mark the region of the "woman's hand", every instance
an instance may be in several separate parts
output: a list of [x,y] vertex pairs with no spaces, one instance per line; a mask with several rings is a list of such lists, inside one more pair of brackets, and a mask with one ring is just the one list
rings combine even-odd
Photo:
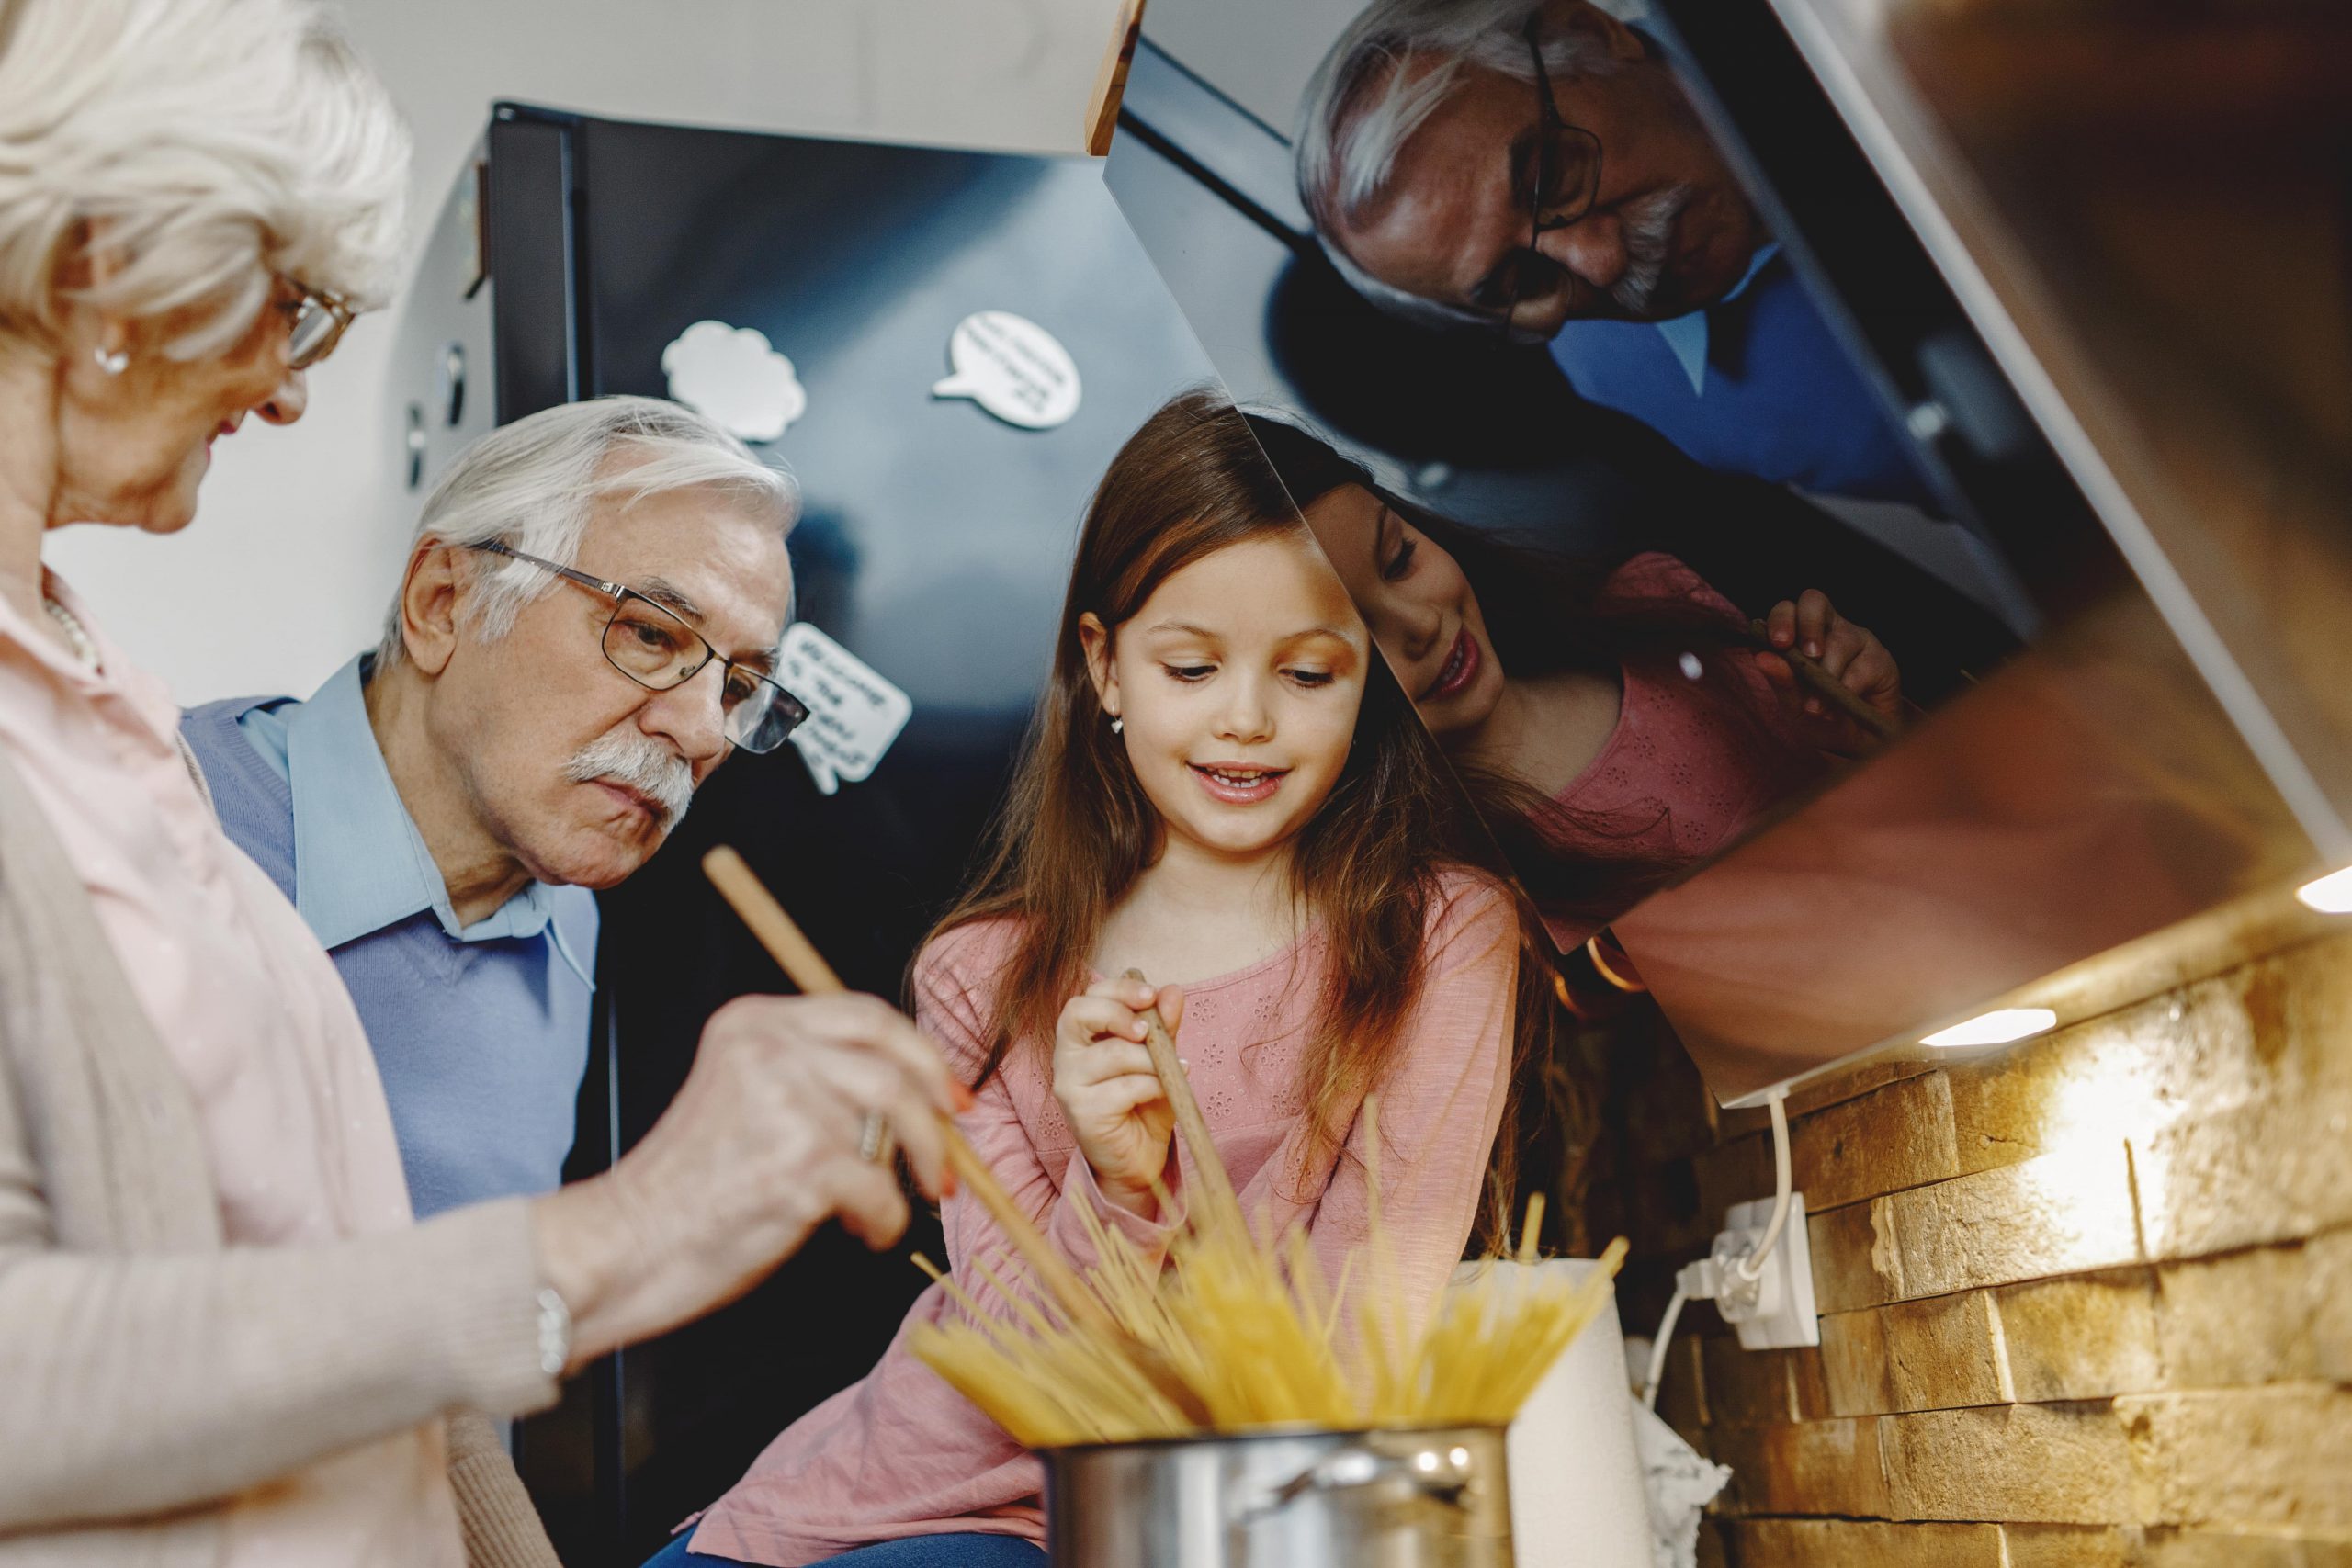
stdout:
[[896,1010],[869,996],[738,998],[710,1018],[687,1079],[655,1127],[608,1172],[537,1201],[534,1216],[542,1275],[572,1313],[572,1365],[695,1318],[741,1295],[831,1216],[876,1249],[894,1243],[907,1224],[907,1206],[892,1167],[859,1157],[868,1112],[886,1116],[922,1189],[934,1196],[950,1185],[941,1114],[969,1108],[971,1095],[954,1080],[936,1047]]
[[1123,978],[1101,980],[1065,1006],[1057,1025],[1053,1063],[1053,1089],[1070,1129],[1106,1200],[1147,1218],[1157,1211],[1153,1185],[1162,1180],[1170,1156],[1174,1114],[1144,1043],[1147,1032],[1141,1014],[1156,1005],[1172,1034],[1182,1016],[1182,990]]
[[[1808,589],[1796,600],[1776,604],[1766,619],[1766,637],[1775,649],[1794,649],[1814,660],[1854,694],[1897,723],[1905,717],[1899,671],[1891,653],[1874,634],[1842,616],[1821,590]],[[1799,707],[1819,731],[1824,744],[1829,750],[1851,751],[1872,739],[1801,681],[1788,661],[1773,654],[1758,654],[1758,665]]]

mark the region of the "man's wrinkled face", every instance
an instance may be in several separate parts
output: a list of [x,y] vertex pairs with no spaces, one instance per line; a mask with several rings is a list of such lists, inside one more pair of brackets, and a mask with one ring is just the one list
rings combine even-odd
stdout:
[[[1579,3],[1547,9],[1545,26],[1588,25],[1608,41],[1616,67],[1605,74],[1554,73],[1550,85],[1560,118],[1595,137],[1600,148],[1600,180],[1589,212],[1563,227],[1533,231],[1535,155],[1543,127],[1535,83],[1484,67],[1462,64],[1451,92],[1396,152],[1386,186],[1333,236],[1357,265],[1393,288],[1498,321],[1508,307],[1515,336],[1547,339],[1573,318],[1668,320],[1716,301],[1735,288],[1767,236],[1745,196],[1669,72],[1631,33]],[[1433,55],[1406,54],[1394,68],[1411,79],[1439,63]]]
[[[549,573],[547,592],[523,607],[511,631],[491,642],[468,630],[437,685],[433,723],[443,752],[456,759],[471,809],[537,880],[604,888],[624,880],[658,849],[693,794],[733,748],[725,734],[725,660],[772,674],[788,614],[792,582],[786,544],[772,517],[752,513],[708,491],[679,491],[627,504],[601,502],[572,565],[595,577],[635,589],[676,613],[720,654],[679,687],[655,693],[631,680],[604,656],[603,637],[615,611],[612,600]],[[497,558],[484,556],[478,570],[494,570]]]

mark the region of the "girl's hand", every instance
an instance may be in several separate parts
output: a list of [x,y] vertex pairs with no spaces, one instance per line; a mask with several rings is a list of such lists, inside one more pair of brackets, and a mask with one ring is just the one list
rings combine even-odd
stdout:
[[1100,981],[1064,1006],[1057,1026],[1053,1064],[1054,1090],[1067,1121],[1106,1199],[1146,1218],[1155,1213],[1154,1183],[1162,1180],[1170,1157],[1174,1114],[1149,1057],[1141,1013],[1156,1005],[1172,1034],[1182,1015],[1182,990],[1117,977]]
[[[1815,660],[1852,693],[1898,723],[1904,716],[1899,671],[1891,653],[1874,634],[1840,615],[1822,591],[1808,588],[1797,600],[1776,604],[1766,619],[1766,636],[1776,649],[1794,649]],[[1758,655],[1758,666],[1820,730],[1826,749],[1853,752],[1872,739],[1802,682],[1787,660],[1768,653]]]

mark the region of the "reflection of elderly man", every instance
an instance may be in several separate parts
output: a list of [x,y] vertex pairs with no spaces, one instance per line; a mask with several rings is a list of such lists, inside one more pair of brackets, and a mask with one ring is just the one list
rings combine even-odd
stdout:
[[618,398],[548,410],[494,433],[460,458],[428,501],[379,649],[351,660],[308,701],[240,699],[195,710],[184,725],[231,835],[269,873],[333,956],[365,1022],[390,1102],[416,1213],[554,1189],[573,1134],[573,1104],[585,1060],[596,908],[585,889],[614,886],[642,864],[685,810],[693,791],[734,747],[771,750],[805,710],[770,680],[792,592],[784,536],[797,512],[797,487],[705,417],[651,399]]
[[1376,305],[1430,322],[1503,328],[1521,340],[1543,340],[1580,396],[1643,420],[1705,464],[1832,494],[1917,501],[1923,490],[1902,443],[1741,189],[1652,39],[1586,0],[1377,0],[1345,30],[1308,86],[1297,146],[1301,195],[1337,266]]

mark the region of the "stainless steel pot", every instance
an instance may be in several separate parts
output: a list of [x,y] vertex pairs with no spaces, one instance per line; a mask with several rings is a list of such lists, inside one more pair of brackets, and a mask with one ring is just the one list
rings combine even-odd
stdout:
[[1045,1451],[1050,1559],[1055,1568],[1510,1568],[1513,1562],[1503,1428],[1477,1427],[1406,1431],[1269,1433],[1233,1437],[1072,1448]]

